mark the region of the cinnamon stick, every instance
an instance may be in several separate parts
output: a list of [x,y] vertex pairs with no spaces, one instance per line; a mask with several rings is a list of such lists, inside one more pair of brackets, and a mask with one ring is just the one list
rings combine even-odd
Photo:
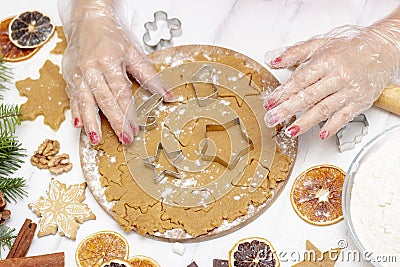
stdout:
[[17,236],[7,256],[7,259],[12,258],[16,258],[25,257],[28,251],[34,236],[35,231],[37,226],[36,223],[32,223],[31,219],[26,219]]
[[60,252],[58,253],[49,254],[27,257],[17,258],[13,258],[2,260],[0,260],[0,267],[39,267],[64,267],[65,261],[64,256],[64,252]]

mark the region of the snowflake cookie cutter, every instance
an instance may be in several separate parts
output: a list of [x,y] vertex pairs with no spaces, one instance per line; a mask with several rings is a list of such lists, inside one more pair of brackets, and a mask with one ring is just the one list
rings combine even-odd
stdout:
[[157,163],[159,160],[161,151],[163,151],[168,160],[171,162],[175,169],[175,164],[183,159],[184,156],[182,150],[167,152],[164,148],[161,142],[159,142],[157,146],[156,153],[155,155],[144,158],[143,161],[145,166],[150,168],[153,169],[154,173],[154,180],[156,183],[160,183],[166,176],[169,176],[177,179],[181,179],[181,175],[177,170],[176,172],[168,170],[163,170],[158,174],[156,168],[157,170]]
[[[175,18],[169,19],[167,13],[163,11],[156,11],[154,14],[154,21],[145,23],[143,27],[147,30],[143,36],[143,42],[147,51],[149,52],[153,52],[162,48],[169,47],[173,45],[173,38],[178,37],[182,35],[181,22],[179,19]],[[160,37],[155,41],[150,34],[150,32],[155,32],[159,30],[157,23],[164,22],[169,32],[169,38]]]
[[[248,136],[246,132],[243,128],[241,124],[240,118],[237,117],[223,124],[206,124],[206,138],[203,142],[200,150],[201,158],[206,161],[218,162],[219,163],[228,169],[231,170],[235,168],[241,158],[254,149],[254,145],[252,140]],[[239,151],[234,155],[234,159],[228,162],[221,158],[216,155],[216,151],[215,147],[209,146],[209,139],[208,132],[213,131],[224,131],[230,128],[235,127],[233,126],[238,126],[240,130],[240,137],[243,138],[248,145],[244,148]],[[235,146],[236,142],[233,142],[231,144]],[[239,137],[238,135],[234,137]]]
[[143,130],[151,130],[157,127],[156,116],[155,118],[154,110],[157,106],[161,104],[163,100],[163,98],[161,94],[154,94],[151,96],[143,103],[137,108],[137,113],[139,128]]
[[[353,149],[356,145],[356,144],[360,143],[362,139],[368,132],[369,123],[365,115],[364,114],[360,114],[354,118],[345,126],[339,130],[336,134],[336,141],[338,148],[341,153],[345,151]],[[360,123],[363,125],[360,133],[355,135],[352,140],[347,142],[343,141],[344,136],[343,131],[348,127],[352,127],[351,125],[355,123]]]
[[[216,69],[210,65],[206,64],[205,64],[196,71],[191,77],[191,83],[192,83],[195,94],[198,104],[202,107],[206,106],[210,104],[217,99],[218,99],[219,93],[218,89],[216,85]],[[212,93],[206,96],[202,97],[200,93],[201,89],[199,87],[198,83],[207,84],[211,84],[212,88]]]

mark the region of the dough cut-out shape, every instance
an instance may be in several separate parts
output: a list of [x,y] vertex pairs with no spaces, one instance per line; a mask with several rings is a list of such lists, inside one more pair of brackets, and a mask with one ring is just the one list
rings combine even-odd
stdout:
[[[241,158],[255,148],[252,141],[247,135],[240,122],[240,118],[236,118],[223,124],[210,124],[206,125],[206,138],[203,144],[201,151],[201,159],[208,161],[214,161],[219,163],[229,169],[234,169]],[[225,131],[229,132],[229,136],[231,145],[230,157],[227,158],[227,159],[217,155],[218,153],[215,146],[209,146],[210,140],[208,133],[212,131]],[[241,143],[242,140],[247,144],[242,148],[237,148]],[[233,130],[238,128],[240,130]]]
[[40,77],[36,80],[29,78],[16,82],[16,86],[19,91],[20,95],[28,97],[28,101],[21,105],[21,114],[22,112],[21,120],[35,120],[38,116],[43,115],[44,117],[44,123],[50,126],[54,130],[58,130],[61,124],[65,119],[65,112],[70,106],[70,102],[65,90],[66,84],[60,72],[60,68],[49,60],[46,60],[42,68],[39,69]]
[[28,205],[29,207],[36,215],[42,217],[39,221],[39,228],[38,235],[39,237],[51,234],[55,235],[58,230],[61,235],[74,240],[76,239],[76,234],[79,227],[78,223],[82,223],[88,220],[95,219],[96,217],[89,208],[87,204],[83,204],[85,197],[86,182],[79,184],[71,185],[67,187],[66,184],[60,182],[53,178],[52,177],[47,193],[47,197],[42,196],[35,202]]

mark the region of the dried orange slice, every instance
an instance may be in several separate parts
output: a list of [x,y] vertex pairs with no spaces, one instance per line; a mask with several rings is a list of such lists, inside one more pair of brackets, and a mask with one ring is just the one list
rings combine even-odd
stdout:
[[106,263],[101,266],[102,267],[132,267],[132,265],[128,262],[124,260],[118,259],[113,259]]
[[263,267],[279,267],[280,263],[275,250],[271,244],[267,239],[260,237],[251,237],[242,239],[235,243],[235,244],[229,252],[229,257],[228,259],[229,267],[237,267],[235,266],[248,267],[256,266]]
[[9,32],[8,34],[9,25],[12,20],[15,17],[11,17],[5,19],[0,22],[0,43],[1,49],[0,53],[3,58],[4,61],[13,62],[21,61],[29,58],[35,54],[39,49],[40,48],[24,49],[20,48],[14,45],[9,38]]
[[300,174],[293,183],[290,196],[292,205],[297,214],[304,220],[309,223],[316,225],[329,225],[337,222],[343,219],[342,206],[342,189],[345,177],[345,172],[341,169],[332,165],[318,165],[308,169]]
[[21,14],[13,18],[9,25],[9,38],[13,44],[20,48],[35,48],[41,46],[48,41],[54,32],[55,27],[52,23],[49,17],[44,15],[38,11],[29,11]]
[[99,267],[113,259],[126,259],[128,255],[129,251],[129,246],[127,240],[120,234],[116,232],[110,231],[101,231],[93,234],[87,237],[81,241],[77,248],[75,256],[78,267],[85,267],[89,266],[94,267]]
[[131,265],[133,267],[160,267],[160,265],[153,259],[149,257],[141,255],[136,255],[128,259],[128,261]]

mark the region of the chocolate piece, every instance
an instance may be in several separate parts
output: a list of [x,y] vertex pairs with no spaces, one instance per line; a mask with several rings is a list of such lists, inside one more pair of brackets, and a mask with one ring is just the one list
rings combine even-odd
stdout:
[[229,267],[229,264],[227,260],[215,259],[213,261],[213,267]]
[[198,266],[195,262],[194,260],[193,262],[188,265],[187,267],[198,267]]

